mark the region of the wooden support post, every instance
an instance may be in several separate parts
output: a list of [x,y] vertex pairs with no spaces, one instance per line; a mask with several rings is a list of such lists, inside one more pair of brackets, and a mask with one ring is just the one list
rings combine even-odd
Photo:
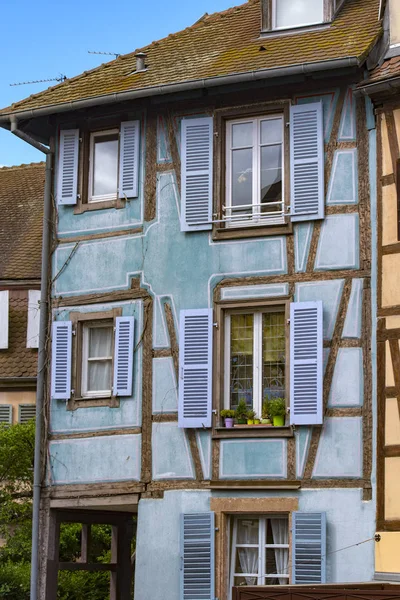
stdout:
[[80,563],[88,563],[89,550],[90,546],[91,536],[91,524],[82,524],[81,539],[81,552]]
[[57,596],[58,571],[59,569],[59,549],[60,527],[60,523],[57,518],[57,514],[50,510],[49,523],[48,556],[47,563],[46,594],[46,600],[56,600]]

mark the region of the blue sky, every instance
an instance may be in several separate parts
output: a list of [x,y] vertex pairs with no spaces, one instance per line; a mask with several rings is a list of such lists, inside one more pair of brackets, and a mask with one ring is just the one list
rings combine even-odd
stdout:
[[[109,1],[80,0],[2,0],[2,29],[0,37],[0,108],[6,107],[12,103],[44,89],[52,84],[39,84],[10,87],[10,83],[57,77],[61,73],[71,77],[95,67],[108,60],[107,56],[88,55],[88,50],[110,51],[124,54],[192,24],[206,12],[211,13],[240,4],[245,0],[126,0]],[[43,155],[8,132],[0,128],[0,165],[12,165],[42,160]]]

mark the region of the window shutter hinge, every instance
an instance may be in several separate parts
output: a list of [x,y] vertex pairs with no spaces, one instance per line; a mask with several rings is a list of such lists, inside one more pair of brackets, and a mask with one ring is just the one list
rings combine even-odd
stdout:
[[289,326],[290,322],[290,319],[287,319],[287,323]]
[[73,389],[71,389],[71,396],[74,396],[75,394],[75,390]]
[[80,199],[81,197],[81,195],[79,194],[77,194],[77,198]]
[[83,138],[81,137],[79,137],[79,142],[82,143],[83,142]]
[[215,532],[219,532],[219,527],[215,527]]
[[219,323],[218,322],[214,322],[213,324],[213,328],[214,327],[218,329],[219,327]]
[[217,414],[217,410],[215,409],[213,409],[212,412],[213,414]]
[[76,329],[72,330],[72,335],[74,335],[75,337],[76,333],[76,330],[74,330]]
[[285,127],[290,127],[290,120],[288,123],[287,121],[285,125],[287,126]]

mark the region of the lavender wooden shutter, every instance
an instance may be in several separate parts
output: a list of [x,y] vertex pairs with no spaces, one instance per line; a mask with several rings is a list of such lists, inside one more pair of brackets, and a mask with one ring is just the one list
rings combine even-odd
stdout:
[[60,142],[58,168],[57,191],[56,195],[58,204],[63,205],[72,205],[76,204],[77,200],[78,170],[79,148],[79,129],[73,129],[69,130],[60,130]]
[[213,158],[213,117],[202,117],[204,118],[182,119],[182,136],[181,140],[182,162],[181,168],[182,174],[182,202],[181,231],[211,230],[212,226],[212,188]]
[[115,342],[114,373],[114,382],[113,387],[115,396],[132,396],[133,372],[134,334],[134,317],[116,317]]
[[215,541],[215,519],[213,511],[208,513],[192,514],[181,514],[181,587],[180,600],[214,600],[215,596]]
[[120,138],[119,177],[119,198],[133,198],[138,196],[139,164],[140,159],[139,152],[140,124],[139,120],[121,122]]
[[196,428],[211,427],[212,415],[212,321],[212,309],[199,309],[197,310],[182,310],[180,316],[179,392],[178,425],[182,428]]
[[0,349],[8,349],[9,331],[9,290],[0,291]]
[[321,300],[316,302],[304,302],[292,303],[290,307],[290,421],[292,425],[305,425],[322,424],[323,420],[322,408],[323,400],[323,308]]
[[71,396],[71,372],[72,350],[72,321],[59,321],[52,324],[52,354],[51,377],[51,397],[54,399],[68,400]]
[[304,221],[320,219],[324,218],[324,145],[323,122],[323,111],[322,102],[312,103],[292,106],[290,110],[290,148],[291,170],[291,221]]
[[292,558],[292,580],[293,584],[322,584],[326,582],[326,513],[310,513],[294,512],[292,515],[292,539],[293,543]]

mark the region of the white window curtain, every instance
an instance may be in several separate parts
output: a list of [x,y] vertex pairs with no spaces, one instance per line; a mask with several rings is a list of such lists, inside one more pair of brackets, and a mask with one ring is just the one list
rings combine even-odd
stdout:
[[[238,553],[240,565],[243,573],[254,573],[258,572],[258,549],[252,548],[239,548]],[[246,584],[250,586],[257,585],[257,577],[245,576]]]
[[[289,544],[288,519],[271,518],[271,524],[274,544]],[[277,572],[279,575],[288,574],[288,568],[289,552],[287,548],[275,548],[275,557]],[[287,578],[279,578],[279,583],[282,585],[289,583]]]

